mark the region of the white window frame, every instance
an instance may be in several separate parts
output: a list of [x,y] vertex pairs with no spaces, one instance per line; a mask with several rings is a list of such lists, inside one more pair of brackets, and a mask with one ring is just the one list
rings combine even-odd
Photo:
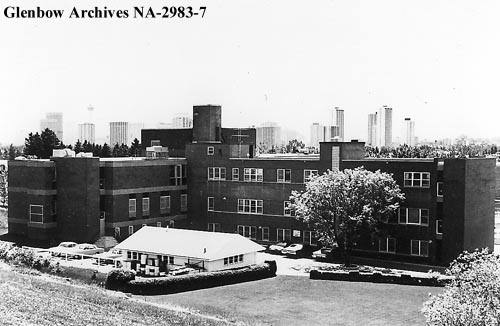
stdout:
[[148,197],[143,197],[142,200],[142,216],[149,216],[150,212],[150,198]]
[[256,240],[257,231],[257,227],[256,226],[238,225],[237,226],[237,233],[243,236],[244,237],[254,240]]
[[129,218],[133,217],[134,218],[136,217],[137,213],[137,207],[136,198],[129,198],[128,211],[129,209]]
[[[304,244],[312,246],[316,244],[315,238],[314,236],[314,232],[315,231],[305,230],[301,233],[303,233],[303,242]],[[308,242],[307,240],[308,238]]]
[[186,176],[186,165],[181,164],[177,164],[171,167],[174,169],[174,176],[170,178],[171,185],[180,186],[178,185],[183,185],[183,178],[187,177]]
[[291,203],[290,201],[284,201],[283,204],[283,215],[291,217],[291,216],[295,216],[295,210],[290,207]]
[[437,182],[436,185],[436,196],[439,198],[443,198],[443,188],[442,190],[444,183],[442,182]]
[[169,214],[171,211],[171,200],[170,195],[163,195],[165,196],[160,196],[160,214]]
[[404,172],[404,187],[409,188],[430,188],[430,172]]
[[[395,253],[396,251],[396,240],[395,238],[387,237],[385,238],[379,239],[379,252],[388,253]],[[393,246],[392,244],[393,250],[391,251],[389,250],[390,246],[389,244],[392,240],[393,244]]]
[[[429,209],[425,208],[410,208],[400,207],[398,210],[398,224],[416,225],[427,226],[429,225],[430,215]],[[409,222],[409,216],[410,210],[418,210],[418,215],[419,221],[420,222],[416,223]],[[422,222],[422,216],[426,217],[424,216],[426,215],[427,217],[427,222]],[[402,212],[406,212],[403,215]]]
[[156,226],[158,227],[162,227],[162,225],[161,220],[160,222],[156,222]]
[[207,211],[212,212],[214,211],[214,197],[207,197]]
[[128,226],[128,232],[129,236],[133,234],[134,232],[134,227],[135,226],[132,225]]
[[214,155],[215,151],[214,146],[208,146],[207,149],[207,155],[211,155],[210,156]]
[[239,181],[239,168],[232,168],[232,181]]
[[220,232],[220,223],[208,223],[208,231],[211,232]]
[[291,240],[291,229],[289,229],[277,228],[277,242],[290,242]]
[[161,141],[159,140],[152,140],[151,139],[150,144],[151,147],[156,146],[161,146]]
[[221,180],[226,180],[226,168],[224,167],[208,167],[208,180],[220,181]]
[[261,232],[261,237],[262,241],[270,241],[270,232],[269,227],[262,227]]
[[[429,245],[429,241],[425,240],[411,240],[410,246],[411,250],[411,255],[413,256],[417,256],[428,257]],[[418,252],[414,252],[413,249],[413,244],[416,242],[418,242]],[[427,244],[427,252],[423,252],[422,244],[425,243]]]
[[238,199],[238,201],[237,212],[243,214],[263,214],[263,200],[253,199]]
[[[277,169],[277,183],[291,183],[291,169]],[[287,177],[287,170],[288,172],[288,180]],[[280,173],[282,174],[280,177]]]
[[311,177],[314,175],[318,175],[318,170],[316,170],[304,169],[304,183],[310,181]]
[[263,168],[244,168],[244,181],[247,182],[263,182]]
[[188,201],[187,194],[181,194],[180,199],[180,211],[183,212],[187,212],[188,210]]
[[[440,235],[444,234],[442,232],[442,224],[443,220],[436,220],[436,227],[435,232],[436,230],[436,235]],[[439,224],[441,224],[441,232],[439,232],[440,226],[439,228]]]
[[[43,205],[31,205],[30,203],[29,212],[29,219],[30,223],[44,224],[43,211]],[[33,215],[38,216],[40,216],[41,221],[33,221],[32,217]],[[41,208],[41,213],[35,213],[33,212],[33,208]]]

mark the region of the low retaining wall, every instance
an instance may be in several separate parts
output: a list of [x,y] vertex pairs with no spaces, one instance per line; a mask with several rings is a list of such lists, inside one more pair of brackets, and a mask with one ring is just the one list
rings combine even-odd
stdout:
[[361,273],[357,271],[346,272],[336,271],[326,271],[310,270],[310,279],[325,280],[350,281],[357,282],[387,283],[408,285],[429,286],[444,286],[448,281],[448,279],[440,277],[416,277],[406,274],[384,274],[379,272],[367,273]]

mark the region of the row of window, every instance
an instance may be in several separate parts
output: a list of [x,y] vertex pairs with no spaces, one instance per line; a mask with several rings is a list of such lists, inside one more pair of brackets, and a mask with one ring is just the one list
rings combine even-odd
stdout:
[[[257,240],[257,226],[238,225],[237,230],[238,234],[253,240]],[[314,231],[304,231],[294,230],[293,232],[294,237],[300,237],[301,233],[302,233],[303,244],[316,245],[316,240],[314,236]],[[292,238],[292,229],[276,228],[276,242],[291,242]],[[270,241],[270,231],[269,227],[259,227],[260,235],[261,236],[260,240],[265,241]],[[208,223],[208,231],[220,232],[220,223]]]
[[[171,196],[160,196],[160,202],[159,200],[160,210],[160,214],[169,214],[171,211]],[[149,216],[150,208],[150,197],[142,197],[142,216]],[[137,200],[134,198],[130,198],[128,208],[129,206],[129,218],[135,218],[137,210]],[[187,212],[187,194],[181,194],[180,201],[180,208],[181,212]]]
[[[119,238],[121,234],[120,229],[122,228],[118,227],[115,227],[114,231],[115,235],[115,238]],[[128,226],[128,234],[129,236],[133,234],[134,232],[134,227],[135,226],[132,225]],[[170,220],[169,222],[168,220],[168,227],[174,228],[174,220]],[[156,227],[162,227],[162,222],[156,222]],[[147,226],[147,224],[142,224],[142,227]]]
[[[127,259],[132,260],[136,260],[136,261],[140,260],[141,257],[139,253],[134,251],[127,251]],[[174,265],[175,261],[173,256],[161,256],[162,261],[166,262],[170,265]],[[151,266],[155,265],[154,260],[155,259],[149,258],[147,262],[147,265],[151,265]]]
[[[243,168],[243,181],[248,182],[263,182],[263,168]],[[226,167],[208,167],[208,180],[220,181],[221,180],[226,180]],[[291,169],[277,169],[276,182],[281,183],[291,183]],[[318,174],[318,170],[304,170],[303,174],[303,178],[304,182],[308,182],[312,176]],[[239,168],[232,168],[231,179],[233,181],[240,181],[240,173]]]
[[237,255],[224,258],[224,266],[235,264],[237,264],[243,262],[244,256],[244,255],[240,254],[242,255]]
[[[263,200],[251,199],[238,199],[237,211],[238,213],[253,214],[263,214]],[[295,216],[295,211],[291,207],[291,201],[283,201],[283,216]],[[214,197],[207,197],[207,211],[215,211],[215,201]]]
[[[429,241],[425,240],[411,240],[410,247],[411,245],[411,255],[418,256],[423,256],[427,257],[429,248]],[[379,252],[392,253],[396,253],[396,239],[394,238],[379,239]]]

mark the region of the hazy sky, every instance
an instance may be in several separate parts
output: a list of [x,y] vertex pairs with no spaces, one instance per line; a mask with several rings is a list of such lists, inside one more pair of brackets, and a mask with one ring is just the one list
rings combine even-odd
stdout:
[[[166,1],[145,0],[125,1],[12,0],[0,2],[0,64],[0,106],[1,110],[0,143],[21,143],[29,131],[37,131],[46,111],[64,112],[64,142],[73,143],[77,136],[77,124],[88,120],[87,107],[93,104],[97,138],[104,138],[109,132],[108,121],[144,122],[148,126],[170,121],[176,112],[191,113],[193,104],[222,104],[222,122],[224,127],[245,127],[271,121],[302,132],[308,141],[311,122],[328,122],[328,108],[339,106],[345,110],[345,138],[366,139],[368,115],[384,104],[393,108],[394,136],[399,136],[403,118],[410,117],[416,121],[416,134],[420,139],[451,138],[464,134],[474,137],[499,137],[500,19],[500,1],[400,1],[353,0],[333,1]],[[162,6],[172,4],[196,6],[206,5],[205,18],[177,19],[67,19],[73,5],[80,9],[90,9],[96,6],[132,11],[133,6],[152,6],[159,12]],[[65,9],[65,19],[6,19],[3,12],[7,5],[17,5],[23,8]]]

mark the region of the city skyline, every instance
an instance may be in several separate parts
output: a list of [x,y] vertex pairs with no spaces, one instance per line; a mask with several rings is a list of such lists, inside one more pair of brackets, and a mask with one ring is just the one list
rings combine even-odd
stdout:
[[[142,20],[40,20],[0,19],[0,27],[7,32],[0,50],[0,60],[7,63],[0,77],[2,120],[7,122],[0,132],[0,142],[22,144],[28,133],[37,131],[39,121],[45,112],[61,111],[64,116],[65,143],[73,143],[78,133],[76,126],[86,120],[88,102],[95,106],[96,139],[100,139],[109,121],[142,121],[147,127],[170,121],[176,112],[189,112],[193,105],[216,104],[224,108],[222,124],[241,127],[273,121],[308,136],[312,122],[327,124],[329,107],[337,106],[345,110],[345,140],[355,139],[366,140],[366,116],[384,104],[394,108],[394,135],[401,135],[400,121],[409,116],[418,122],[419,137],[430,139],[455,138],[463,134],[476,138],[492,138],[497,136],[496,121],[500,116],[496,109],[500,104],[494,82],[500,71],[500,50],[495,42],[500,23],[496,17],[500,4],[494,1],[483,1],[480,5],[463,1],[403,3],[393,0],[378,2],[362,1],[358,3],[321,1],[312,6],[304,6],[304,1],[275,1],[260,9],[249,2],[240,0],[229,3],[216,0],[210,4],[203,19],[146,21]],[[109,8],[132,6],[133,2],[112,0],[107,4]],[[56,0],[50,5],[68,10],[73,4]],[[22,2],[22,7],[31,8],[41,4],[32,0]],[[161,6],[162,2],[153,0],[150,6]],[[169,35],[169,42],[164,43],[165,33]],[[193,7],[202,4],[194,0]]]

